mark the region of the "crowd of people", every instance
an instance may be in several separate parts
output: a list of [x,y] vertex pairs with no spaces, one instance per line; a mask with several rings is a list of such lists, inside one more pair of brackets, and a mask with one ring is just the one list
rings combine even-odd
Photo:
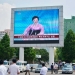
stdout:
[[52,62],[50,69],[51,67],[51,74],[53,74],[53,71],[56,75],[58,72],[58,64],[57,63],[53,64]]
[[[51,69],[51,74],[56,73],[54,74],[58,74],[58,70],[62,70],[62,68],[65,64],[66,66],[66,62],[62,63],[64,62],[60,62],[56,63],[53,64],[53,62],[50,67]],[[73,70],[75,73],[75,64],[71,63],[67,63],[71,65],[72,65]]]
[[16,59],[12,59],[12,62],[8,69],[3,65],[4,61],[0,59],[0,75],[5,75],[9,74],[12,75],[16,75],[20,74],[20,72],[19,68],[16,64]]
[[[0,75],[7,75],[8,72],[10,75],[16,75],[20,74],[20,72],[19,68],[16,64],[16,59],[12,59],[12,62],[8,69],[3,65],[3,60],[0,60]],[[57,63],[53,64],[53,62],[51,66],[50,65],[51,70],[51,74],[53,74],[53,72],[57,74],[58,72],[58,67],[59,67]],[[42,63],[42,67],[40,71],[40,75],[47,75],[47,70],[48,72],[47,66],[46,68],[45,63]],[[26,68],[25,75],[27,75],[27,73],[30,75],[30,66],[27,62]],[[60,64],[60,66],[61,66],[61,65]]]
[[[19,68],[16,64],[17,60],[16,59],[12,59],[12,63],[10,65],[8,69],[3,65],[3,60],[0,59],[0,75],[5,75],[9,74],[12,75],[16,75],[20,74],[20,72]],[[51,74],[56,73],[54,74],[58,74],[58,70],[62,68],[61,67],[64,65],[61,63],[57,64],[59,63],[52,63],[50,66],[51,70]],[[42,67],[40,71],[40,75],[47,75],[47,70],[48,72],[47,66],[46,68],[45,63],[42,63]],[[27,62],[26,68],[25,75],[27,75],[27,73],[30,75],[30,66]],[[75,70],[75,65],[73,65],[73,69]]]
[[[16,75],[20,74],[20,72],[19,68],[16,64],[17,60],[16,59],[12,59],[12,63],[10,65],[8,69],[5,67],[3,63],[4,63],[4,61],[0,59],[0,75],[5,75],[9,74],[12,75]],[[47,73],[47,68],[46,68],[44,63],[43,62],[42,67],[40,73],[40,75],[46,75]],[[27,75],[27,73],[30,75],[30,66],[27,62],[25,75]]]

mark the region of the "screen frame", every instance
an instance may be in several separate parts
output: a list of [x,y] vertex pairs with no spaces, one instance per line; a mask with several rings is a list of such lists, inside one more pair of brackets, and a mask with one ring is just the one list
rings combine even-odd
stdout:
[[[12,8],[11,11],[11,24],[10,37],[10,46],[13,47],[63,47],[64,45],[64,29],[63,16],[63,6],[44,6],[40,7],[32,7],[18,8]],[[46,9],[44,10],[49,9],[59,9],[59,43],[45,43],[45,40],[44,43],[36,43],[38,42],[31,44],[33,43],[27,43],[23,44],[25,43],[21,44],[20,43],[18,44],[15,43],[14,45],[14,13],[15,11],[28,10],[42,10]]]

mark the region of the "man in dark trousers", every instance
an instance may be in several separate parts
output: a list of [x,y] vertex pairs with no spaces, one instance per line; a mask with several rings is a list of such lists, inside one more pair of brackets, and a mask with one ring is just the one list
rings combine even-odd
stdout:
[[51,65],[51,74],[53,74],[54,68],[53,62]]
[[29,66],[28,61],[26,67],[26,71],[25,75],[27,75],[27,71],[29,74],[30,75],[30,64]]

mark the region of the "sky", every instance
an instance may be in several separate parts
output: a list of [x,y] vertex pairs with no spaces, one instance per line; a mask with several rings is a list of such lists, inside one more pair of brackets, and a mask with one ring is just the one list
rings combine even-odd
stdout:
[[0,0],[0,31],[2,31],[6,29],[10,29],[11,21],[11,8],[25,7],[31,7],[44,6],[54,6],[63,5],[63,17],[66,18],[71,18],[71,16],[75,16],[75,0]]

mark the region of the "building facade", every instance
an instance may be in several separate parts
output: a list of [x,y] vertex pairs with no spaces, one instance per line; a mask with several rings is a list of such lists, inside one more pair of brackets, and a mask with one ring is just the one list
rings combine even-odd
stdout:
[[5,29],[4,31],[0,31],[0,41],[6,33],[10,36],[10,29]]
[[71,19],[64,19],[64,36],[66,36],[66,35],[70,29],[75,33],[75,16],[72,16]]

